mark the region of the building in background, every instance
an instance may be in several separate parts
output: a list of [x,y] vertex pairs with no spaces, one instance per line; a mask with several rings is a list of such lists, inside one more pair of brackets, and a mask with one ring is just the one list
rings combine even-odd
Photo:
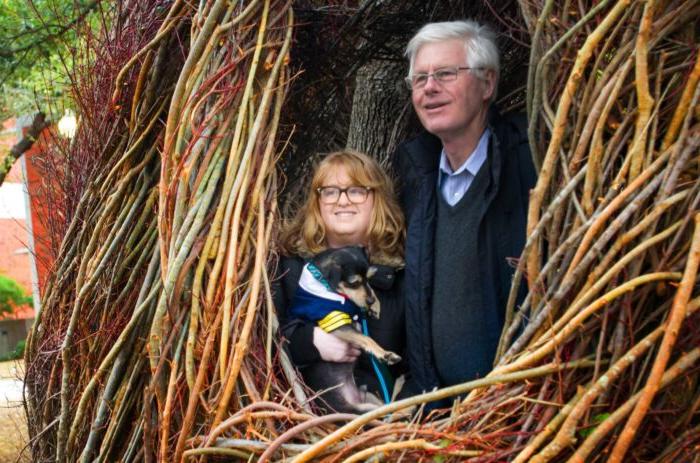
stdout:
[[[17,281],[24,290],[33,297],[34,307],[29,306],[19,307],[14,313],[0,317],[0,358],[15,349],[19,341],[25,339],[40,308],[40,281],[45,281],[46,265],[37,265],[37,261],[47,262],[45,253],[36,249],[37,209],[36,199],[31,196],[32,186],[37,184],[39,178],[31,162],[32,149],[17,160],[0,188],[0,273]],[[0,131],[0,161],[21,137],[23,129],[31,123],[31,118],[14,118],[3,122]],[[40,233],[43,228],[38,226]]]

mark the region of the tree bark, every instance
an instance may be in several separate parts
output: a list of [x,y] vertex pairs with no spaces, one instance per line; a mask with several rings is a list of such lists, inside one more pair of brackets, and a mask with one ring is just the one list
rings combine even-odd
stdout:
[[24,137],[10,149],[10,151],[0,163],[0,187],[3,183],[5,178],[11,169],[15,161],[25,152],[31,148],[38,137],[45,128],[49,126],[50,122],[45,119],[45,115],[41,112],[38,112],[35,116],[32,123]]
[[407,137],[412,110],[409,92],[404,89],[402,80],[406,72],[406,63],[383,60],[372,60],[359,69],[356,76],[350,123],[346,147],[366,153],[378,160],[383,167],[388,167],[389,159],[399,143]]

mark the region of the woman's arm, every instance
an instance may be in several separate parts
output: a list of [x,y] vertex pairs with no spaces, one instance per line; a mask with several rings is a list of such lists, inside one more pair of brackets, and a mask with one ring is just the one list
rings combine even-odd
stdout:
[[313,330],[313,345],[317,350],[321,359],[325,361],[336,362],[353,362],[358,358],[361,352],[356,346],[340,339],[334,335],[326,332],[317,326]]

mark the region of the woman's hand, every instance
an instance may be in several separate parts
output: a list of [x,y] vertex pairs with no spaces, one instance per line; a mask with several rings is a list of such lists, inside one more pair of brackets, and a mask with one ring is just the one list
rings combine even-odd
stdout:
[[318,327],[314,327],[313,334],[313,344],[318,350],[321,357],[324,361],[335,362],[353,362],[358,358],[361,352],[356,346],[340,339],[333,335],[326,332]]

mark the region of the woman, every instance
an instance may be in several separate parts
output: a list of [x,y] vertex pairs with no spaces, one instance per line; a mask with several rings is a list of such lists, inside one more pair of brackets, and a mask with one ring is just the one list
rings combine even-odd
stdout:
[[[275,293],[275,303],[281,323],[281,332],[288,341],[288,348],[293,361],[303,373],[304,366],[322,360],[333,362],[352,362],[360,355],[360,350],[309,322],[287,318],[287,309],[294,296],[305,260],[326,249],[354,245],[365,246],[372,262],[381,269],[370,282],[381,304],[381,315],[379,319],[367,319],[368,334],[384,348],[402,355],[405,349],[404,316],[401,296],[404,232],[403,216],[394,196],[392,184],[375,160],[364,154],[347,150],[328,154],[316,168],[305,202],[282,232],[281,247],[286,256],[281,259]],[[356,382],[359,387],[366,386],[367,390],[388,401],[391,394],[393,381],[403,370],[402,363],[388,368],[370,359],[363,353],[355,369]]]

